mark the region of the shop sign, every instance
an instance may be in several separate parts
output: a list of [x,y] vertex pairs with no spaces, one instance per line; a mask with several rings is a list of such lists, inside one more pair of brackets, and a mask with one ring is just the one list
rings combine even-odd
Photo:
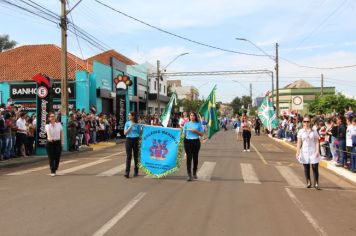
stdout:
[[49,111],[51,107],[51,103],[53,99],[52,96],[53,90],[51,89],[52,87],[51,79],[40,74],[36,74],[32,79],[36,82],[39,89],[39,91],[43,91],[47,90],[47,92],[46,93],[40,92],[37,94],[37,104],[36,108],[37,112],[37,120],[36,131],[37,131],[35,136],[36,146],[44,148],[46,145],[47,137],[47,133],[45,129],[45,127],[47,123],[47,118]]
[[[23,84],[10,84],[10,96],[12,99],[25,100],[35,100],[37,95],[37,85],[32,83],[25,83]],[[54,83],[52,90],[53,90],[53,98],[57,98],[60,99],[61,95],[61,84],[59,83]],[[75,84],[73,81],[72,83],[68,83],[68,97],[71,99],[75,99]],[[43,90],[40,91],[43,92]]]

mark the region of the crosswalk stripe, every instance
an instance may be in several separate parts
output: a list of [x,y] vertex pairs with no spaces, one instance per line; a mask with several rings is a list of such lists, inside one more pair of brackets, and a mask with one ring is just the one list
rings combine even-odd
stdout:
[[[45,166],[43,166],[30,169],[21,171],[13,172],[5,175],[12,176],[17,176],[26,174],[42,170],[49,169],[49,166],[47,165]],[[60,165],[63,165],[71,163],[77,162],[77,160],[68,160],[70,161],[66,161],[60,162]]]
[[111,160],[109,159],[102,159],[100,160],[84,164],[74,167],[64,170],[60,171],[57,172],[58,175],[63,175],[73,172],[83,169],[99,164],[109,161]]
[[[126,166],[125,162],[124,164],[122,164],[111,169],[101,173],[96,176],[106,177],[115,175],[125,170]],[[131,163],[131,167],[132,166],[135,164]]]
[[206,181],[210,181],[212,175],[215,167],[216,166],[216,162],[204,162],[200,169],[198,171],[197,175],[199,180]]
[[244,163],[242,163],[240,164],[243,178],[245,183],[256,184],[261,184],[253,167],[252,164]]
[[293,171],[291,168],[292,167],[284,166],[275,166],[284,179],[285,179],[290,186],[297,187],[303,187],[304,185],[302,181],[299,178]]

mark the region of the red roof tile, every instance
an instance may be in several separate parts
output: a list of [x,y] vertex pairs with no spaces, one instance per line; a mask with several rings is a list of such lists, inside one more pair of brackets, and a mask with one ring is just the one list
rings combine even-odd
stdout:
[[137,64],[137,63],[128,58],[123,55],[119,53],[114,50],[110,50],[94,56],[87,59],[87,60],[91,66],[94,60],[97,61],[101,62],[101,63],[106,65],[110,65],[110,58],[113,57],[128,65],[133,65]]
[[[56,80],[60,80],[61,76],[61,48],[52,44],[48,44],[44,45],[25,45],[0,53],[0,81],[30,81],[34,75],[38,73],[43,73]],[[67,55],[68,69],[68,80],[74,80],[76,70],[86,71],[91,72],[93,68],[84,61],[69,52]]]

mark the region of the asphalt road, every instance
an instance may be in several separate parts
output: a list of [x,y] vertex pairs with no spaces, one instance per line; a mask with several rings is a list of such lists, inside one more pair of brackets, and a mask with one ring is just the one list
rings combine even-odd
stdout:
[[185,162],[179,172],[164,179],[154,179],[145,177],[141,171],[139,177],[127,179],[123,177],[123,170],[125,155],[123,144],[97,151],[84,153],[79,157],[65,156],[60,167],[60,176],[50,177],[46,162],[0,170],[0,236],[21,235],[35,236],[48,235],[131,235],[155,235],[159,236],[190,235],[232,236],[237,235],[356,235],[356,186],[321,168],[320,185],[323,190],[305,189],[302,167],[296,162],[293,151],[265,136],[253,136],[251,152],[242,152],[242,142],[236,140],[234,131],[220,132],[202,145],[199,160],[199,181],[186,182]]

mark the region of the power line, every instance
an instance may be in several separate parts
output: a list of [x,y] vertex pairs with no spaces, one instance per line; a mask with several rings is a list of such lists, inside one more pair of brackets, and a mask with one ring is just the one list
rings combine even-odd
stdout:
[[0,0],[2,2],[7,4],[18,8],[24,11],[28,12],[44,19],[51,22],[56,24],[57,26],[58,24],[59,23],[55,21],[39,14],[26,8],[16,4],[10,2],[6,0]]
[[[83,53],[79,40],[78,35],[75,29],[74,29],[76,37],[76,38],[78,45],[82,58],[82,60],[84,60],[84,56]],[[69,14],[72,22],[73,22],[74,25],[74,22],[73,17],[71,11]],[[67,1],[67,5],[70,10],[70,8],[69,1]]]
[[94,0],[94,1],[107,8],[135,21],[157,30],[164,33],[181,39],[198,45],[218,50],[226,52],[238,54],[243,55],[253,56],[266,57],[266,55],[255,54],[242,52],[237,51],[223,48],[211,45],[193,40],[183,36],[173,33],[153,25],[143,21],[143,20],[138,19],[112,7],[98,0]]

